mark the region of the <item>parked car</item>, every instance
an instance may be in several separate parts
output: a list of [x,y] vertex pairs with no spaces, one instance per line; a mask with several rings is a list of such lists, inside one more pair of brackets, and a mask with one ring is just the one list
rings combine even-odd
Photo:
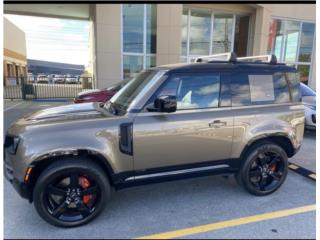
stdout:
[[304,108],[301,102],[299,82],[295,68],[277,63],[274,56],[267,62],[247,62],[242,58],[236,58],[235,54],[227,54],[225,60],[217,59],[213,56],[200,58],[202,62],[161,66],[143,71],[127,84],[106,104],[93,103],[75,104],[46,109],[21,118],[11,126],[6,134],[4,150],[5,154],[4,168],[6,177],[14,186],[21,196],[33,202],[39,215],[50,224],[66,227],[77,226],[88,222],[96,217],[102,211],[110,196],[111,188],[119,189],[137,185],[204,175],[221,174],[235,174],[237,180],[249,193],[260,196],[272,194],[284,183],[288,170],[288,159],[296,154],[302,144],[304,128]]
[[71,75],[66,75],[65,82],[68,84],[77,84],[78,83],[78,79],[75,77]]
[[49,83],[49,79],[48,79],[47,75],[43,74],[39,74],[38,76],[37,74],[37,83]]
[[316,94],[311,88],[306,85],[302,83],[300,83],[301,89],[302,103],[303,101],[305,111],[305,115],[306,119],[305,122],[306,128],[311,129],[316,129]]
[[35,81],[35,79],[33,73],[27,73],[27,81],[31,83],[34,83]]
[[56,84],[64,84],[65,82],[65,77],[62,75],[56,74],[55,76],[54,74],[53,82]]
[[107,101],[126,84],[129,82],[126,80],[118,83],[114,84],[109,87],[102,89],[101,90],[97,89],[85,91],[78,93],[78,94],[74,100],[74,103],[79,103],[98,102],[105,102]]

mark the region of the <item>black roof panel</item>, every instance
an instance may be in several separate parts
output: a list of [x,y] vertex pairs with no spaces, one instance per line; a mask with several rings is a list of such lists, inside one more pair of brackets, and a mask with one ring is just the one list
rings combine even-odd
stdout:
[[291,67],[284,64],[277,64],[257,63],[239,62],[235,63],[225,62],[204,63],[193,63],[185,64],[187,63],[166,65],[155,67],[159,69],[169,70],[170,73],[179,72],[205,72],[218,71],[216,70],[223,71],[233,70],[242,71],[250,71],[254,70],[255,71],[264,70],[281,71],[292,72],[297,70],[293,67]]

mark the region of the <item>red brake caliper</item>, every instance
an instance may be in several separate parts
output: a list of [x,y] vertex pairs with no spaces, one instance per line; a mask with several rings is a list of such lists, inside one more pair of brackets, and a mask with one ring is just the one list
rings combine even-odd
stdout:
[[276,164],[275,163],[271,165],[270,169],[274,172],[276,171]]
[[[89,180],[85,177],[80,177],[80,186],[85,189],[90,187],[90,185],[91,185]],[[83,199],[83,203],[87,204],[91,201],[92,197],[92,195],[84,195],[82,201]]]

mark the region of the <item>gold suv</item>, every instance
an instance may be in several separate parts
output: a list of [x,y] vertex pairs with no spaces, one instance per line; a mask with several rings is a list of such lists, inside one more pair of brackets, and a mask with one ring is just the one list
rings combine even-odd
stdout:
[[195,63],[160,66],[143,71],[127,84],[108,103],[89,103],[70,105],[43,110],[24,117],[11,126],[6,135],[4,168],[7,179],[13,184],[21,196],[34,203],[36,209],[41,217],[51,224],[66,227],[78,226],[91,220],[100,213],[109,198],[111,187],[118,189],[136,185],[190,177],[218,174],[235,174],[237,181],[250,193],[256,195],[267,195],[277,190],[285,180],[288,169],[288,159],[296,153],[301,145],[304,129],[304,108],[301,102],[300,87],[295,68],[277,63],[275,56],[265,56],[237,58],[234,53],[229,53],[198,58]]

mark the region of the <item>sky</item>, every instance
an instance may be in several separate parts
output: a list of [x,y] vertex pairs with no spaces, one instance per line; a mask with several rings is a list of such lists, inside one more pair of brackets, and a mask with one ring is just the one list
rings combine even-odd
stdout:
[[87,21],[63,19],[38,17],[6,14],[5,17],[19,28],[25,32],[26,36],[27,58],[32,59],[57,62],[75,64],[88,65],[89,59],[89,27],[90,23]]

